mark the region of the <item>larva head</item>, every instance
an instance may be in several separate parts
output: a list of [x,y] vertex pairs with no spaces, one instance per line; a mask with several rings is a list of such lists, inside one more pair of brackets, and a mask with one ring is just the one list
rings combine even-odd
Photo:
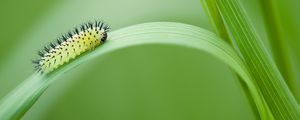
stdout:
[[107,38],[107,33],[109,30],[109,26],[108,25],[104,25],[101,31],[102,32],[101,36],[102,35],[101,41],[105,42]]
[[107,38],[107,34],[108,33],[104,32],[103,31],[101,41],[105,42]]
[[97,21],[93,23],[87,23],[82,25],[78,28],[75,28],[75,30],[64,35],[58,39],[56,43],[51,43],[50,45],[45,47],[44,50],[43,50],[39,52],[40,58],[34,61],[35,66],[37,70],[43,73],[47,73],[51,72],[56,69],[85,52],[92,50],[94,50],[97,46],[101,45],[106,41],[107,37],[107,33],[109,29],[109,26],[100,21]]

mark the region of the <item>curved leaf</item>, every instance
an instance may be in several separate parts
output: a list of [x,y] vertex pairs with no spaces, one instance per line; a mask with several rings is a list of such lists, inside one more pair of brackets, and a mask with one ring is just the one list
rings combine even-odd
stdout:
[[92,51],[79,57],[75,60],[70,63],[63,66],[52,73],[47,75],[42,75],[35,73],[20,85],[0,102],[0,120],[9,119],[17,119],[21,117],[34,103],[39,97],[54,80],[58,77],[64,74],[64,73],[89,60],[98,57],[102,57],[107,54],[111,52],[116,50],[138,45],[145,44],[168,44],[182,46],[199,50],[207,52],[213,55],[223,61],[230,66],[233,70],[237,72],[244,81],[248,87],[248,88],[259,111],[263,115],[265,111],[266,113],[264,100],[262,99],[260,94],[252,82],[250,75],[246,68],[244,64],[238,55],[231,47],[215,34],[201,28],[189,25],[179,23],[163,22],[156,22],[152,23],[147,23],[136,25],[111,32],[109,33],[109,37],[106,43]]

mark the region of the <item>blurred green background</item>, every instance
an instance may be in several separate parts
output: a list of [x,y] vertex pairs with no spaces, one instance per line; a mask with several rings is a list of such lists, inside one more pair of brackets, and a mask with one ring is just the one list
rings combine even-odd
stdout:
[[[97,58],[86,63],[67,73],[52,84],[31,109],[24,116],[23,120],[64,120],[68,119],[77,120],[87,119],[118,120],[197,120],[201,119],[224,120],[253,120],[255,116],[247,99],[234,73],[219,60],[208,54],[194,50],[176,46],[158,45],[145,45],[120,50],[113,53],[104,58]],[[209,21],[198,0],[84,0],[24,0],[0,0],[1,27],[0,32],[1,37],[0,44],[0,99],[33,73],[33,66],[30,60],[35,58],[38,50],[67,31],[84,22],[98,19],[102,19],[111,26],[113,30],[132,25],[145,22],[164,21],[180,22],[201,27],[212,31]],[[256,29],[260,34],[267,46],[268,44],[260,7],[257,0],[241,0]],[[296,51],[292,60],[297,61],[300,44],[299,40],[289,39],[291,51]],[[286,26],[298,30],[300,23],[293,26],[291,22],[299,20],[299,16],[288,16]],[[284,7],[295,4],[290,1],[280,5]],[[291,38],[298,37],[296,32],[289,34]],[[295,12],[297,6],[292,6],[290,10]],[[282,16],[286,12],[282,10]]]

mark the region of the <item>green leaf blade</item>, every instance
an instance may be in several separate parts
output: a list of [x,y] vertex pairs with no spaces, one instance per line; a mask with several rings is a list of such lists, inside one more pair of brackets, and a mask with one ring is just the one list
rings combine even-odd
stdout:
[[[221,60],[228,65],[241,76],[246,84],[257,105],[259,110],[263,112],[266,111],[264,106],[265,104],[260,94],[256,89],[251,79],[252,79],[243,62],[235,51],[225,42],[215,34],[201,28],[189,25],[179,23],[163,22],[156,22],[152,23],[148,23],[136,25],[110,32],[107,42],[103,45],[97,48],[93,51],[81,56],[70,63],[63,66],[52,73],[45,76],[41,76],[36,73],[22,84],[18,88],[3,99],[0,103],[0,119],[16,119],[21,117],[33,104],[37,99],[51,83],[55,81],[56,78],[73,69],[78,65],[82,64],[87,61],[94,58],[99,57],[105,57],[105,55],[117,50],[134,46],[146,44],[159,44],[176,45],[196,49],[200,51],[204,51],[209,53]],[[17,95],[24,92],[28,94],[22,95]]]
[[254,79],[256,84],[264,97],[275,119],[282,119],[295,120],[300,119],[299,107],[294,97],[291,93],[281,74],[273,61],[272,57],[268,54],[266,49],[263,45],[254,29],[251,25],[244,11],[241,7],[241,4],[234,0],[215,0],[218,7],[219,11],[222,16],[222,20],[226,26],[228,32],[230,37],[234,43],[235,48],[240,54],[246,64],[249,71]]
[[275,62],[283,76],[284,77],[287,84],[290,88],[296,98],[300,98],[296,82],[296,78],[293,72],[293,68],[289,51],[288,42],[288,38],[284,33],[284,28],[281,24],[281,20],[279,16],[278,8],[276,7],[278,3],[276,0],[262,0],[260,2],[263,9],[264,16],[264,23],[266,24],[267,32],[268,34],[272,52],[274,57]]

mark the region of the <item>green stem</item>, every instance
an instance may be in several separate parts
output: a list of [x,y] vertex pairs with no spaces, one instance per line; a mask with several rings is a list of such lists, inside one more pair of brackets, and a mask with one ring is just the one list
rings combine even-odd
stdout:
[[21,117],[34,103],[45,90],[56,78],[73,69],[78,65],[85,63],[91,59],[102,57],[111,52],[121,49],[139,45],[152,44],[158,44],[175,45],[189,48],[201,51],[204,51],[216,57],[232,68],[243,80],[243,81],[247,86],[251,95],[254,99],[256,106],[258,106],[258,110],[262,113],[266,111],[264,101],[261,95],[257,90],[252,80],[251,76],[244,63],[237,53],[225,42],[215,34],[201,28],[185,24],[166,22],[157,22],[155,23],[148,23],[136,25],[118,30],[109,33],[109,37],[105,44],[86,54],[77,58],[68,64],[64,65],[50,74],[43,76],[37,73],[32,76],[4,98],[0,101],[0,120],[17,119]]
[[[201,0],[202,4],[202,5],[205,9],[207,14],[208,15],[212,25],[214,28],[217,34],[231,44],[231,46],[234,46],[234,42],[231,38],[230,40],[229,34],[226,29],[224,21],[221,19],[223,19],[219,11],[216,0]],[[243,84],[243,82],[241,82],[241,84],[245,94],[246,94],[251,105],[253,112],[257,115],[255,116],[259,119],[267,120],[274,119],[272,114],[264,99],[262,99],[262,103],[264,103],[264,111],[259,110],[259,108],[262,106],[255,106],[258,105],[252,102],[255,102],[255,96],[252,96],[248,88],[248,86]],[[239,77],[238,77],[239,81],[244,81]],[[258,90],[259,94],[261,94],[262,93]],[[255,85],[257,88],[257,85]]]
[[281,119],[296,120],[300,119],[300,112],[299,107],[295,99],[284,80],[284,79],[274,63],[271,57],[267,52],[266,48],[264,47],[255,30],[247,17],[245,12],[242,8],[240,3],[236,0],[216,0],[216,2],[226,27],[231,39],[236,43],[236,49],[240,52],[243,57],[246,64],[251,74],[263,95],[275,119]]
[[9,94],[0,101],[0,119],[3,120],[11,120],[20,119],[26,112],[36,101],[44,91],[45,91],[49,84],[47,80],[44,80],[42,75],[38,73],[36,73],[27,79],[16,88]]
[[281,25],[281,21],[278,15],[279,15],[277,11],[276,4],[276,0],[260,0],[262,7],[264,16],[265,23],[267,30],[272,51],[275,61],[287,84],[295,96],[299,99],[300,99],[300,98],[295,80],[295,76],[292,70],[293,70],[291,63],[290,57],[289,50],[287,43],[286,37],[285,37],[283,29]]
[[232,45],[232,41],[229,38],[228,32],[227,32],[223,21],[221,21],[222,18],[219,12],[218,11],[217,4],[216,6],[216,1],[212,0],[201,0],[202,5],[206,12],[210,20],[212,26],[217,34],[227,42]]

